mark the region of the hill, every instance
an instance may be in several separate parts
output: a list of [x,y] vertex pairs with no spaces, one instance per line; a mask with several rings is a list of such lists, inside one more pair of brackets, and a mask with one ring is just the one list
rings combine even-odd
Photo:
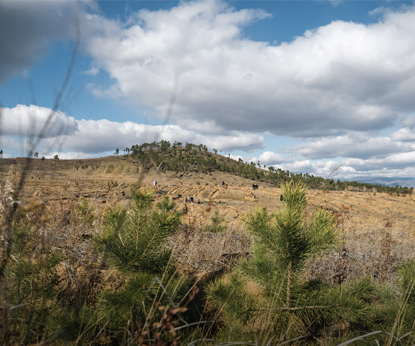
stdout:
[[[51,160],[31,159],[31,167],[21,197],[23,204],[39,201],[45,204],[52,214],[57,202],[78,205],[85,198],[98,211],[117,204],[126,205],[130,202],[131,189],[140,186],[151,187],[154,179],[158,182],[154,198],[156,202],[161,200],[166,196],[175,201],[180,210],[184,208],[184,198],[193,199],[185,204],[189,213],[183,216],[183,222],[195,229],[201,229],[211,222],[211,218],[218,212],[228,230],[246,236],[244,217],[252,208],[266,208],[270,212],[274,212],[282,208],[280,182],[274,178],[267,178],[271,173],[249,165],[205,151],[179,147],[151,152],[107,157],[93,159],[71,160]],[[310,213],[319,208],[331,209],[337,216],[346,241],[357,242],[348,248],[359,253],[352,256],[357,264],[364,255],[365,251],[372,251],[387,232],[393,236],[396,259],[410,256],[415,220],[415,202],[411,194],[401,194],[391,191],[382,193],[363,187],[364,191],[309,189],[307,195],[309,203],[307,208]],[[21,158],[0,160],[0,178],[3,182],[8,181],[15,186],[22,173],[26,158]],[[237,167],[252,170],[246,177],[238,175]],[[263,180],[251,180],[249,174],[255,175]],[[258,189],[253,190],[253,183],[258,184]],[[177,171],[169,169],[177,164]],[[182,155],[182,160],[171,160]],[[300,176],[291,174],[294,179]],[[347,189],[359,189],[351,186]]]
[[[114,269],[112,261],[96,249],[112,221],[116,223],[130,213],[124,214],[120,206],[128,206],[132,203],[136,189],[141,186],[153,191],[153,207],[181,212],[181,223],[176,232],[168,237],[162,249],[172,251],[178,277],[189,280],[202,291],[194,303],[195,310],[214,314],[215,329],[203,330],[203,336],[214,337],[228,321],[221,315],[222,307],[212,311],[213,307],[204,303],[210,287],[221,287],[234,278],[232,270],[239,258],[252,256],[253,240],[246,223],[248,213],[254,209],[266,208],[268,214],[281,212],[285,204],[280,200],[282,177],[297,179],[302,176],[278,172],[268,172],[252,164],[247,164],[187,146],[189,148],[134,148],[131,154],[81,160],[55,160],[29,159],[29,170],[24,171],[27,158],[0,159],[2,255],[4,259],[8,226],[6,212],[17,205],[15,245],[7,265],[15,270],[5,273],[12,278],[15,272],[17,279],[5,283],[12,287],[17,281],[29,294],[25,295],[37,303],[21,303],[20,297],[12,297],[17,303],[16,316],[30,316],[27,324],[15,323],[3,316],[3,320],[14,326],[15,337],[19,340],[21,327],[31,330],[34,313],[51,311],[51,316],[61,316],[62,311],[67,311],[67,321],[71,321],[64,330],[70,331],[77,322],[77,311],[91,313],[92,329],[88,343],[92,340],[98,344],[121,344],[122,336],[100,324],[96,314],[111,295],[116,308],[132,306],[130,298],[121,301],[126,292],[140,292],[152,288],[153,283],[137,281],[137,288],[127,291],[138,275]],[[415,259],[415,202],[411,193],[400,193],[399,189],[380,192],[364,187],[350,186],[345,190],[329,190],[325,184],[317,188],[311,184],[306,193],[308,204],[305,215],[306,220],[318,209],[328,210],[335,217],[336,227],[340,235],[340,244],[328,253],[306,261],[299,276],[309,282],[318,282],[329,287],[350,287],[366,278],[390,288],[400,284],[397,275],[404,261]],[[359,325],[342,322],[330,326],[319,338],[324,341],[334,338],[341,332],[345,338],[350,338]],[[255,297],[263,297],[263,287],[254,280],[239,286]],[[120,233],[115,233],[109,245],[117,242],[123,250],[128,244]],[[15,289],[3,290],[2,300],[12,299],[6,294],[20,291]],[[25,180],[20,193],[16,190],[24,173]],[[293,333],[305,338],[308,332],[299,330]],[[259,330],[254,321],[247,328],[255,331]],[[56,256],[52,265],[47,255]],[[110,310],[108,321],[115,321]],[[51,308],[44,309],[45,298]],[[155,179],[158,183],[156,188],[151,187]],[[202,320],[210,320],[211,316],[207,316]],[[126,323],[116,327],[125,328]],[[151,234],[150,243],[156,234]],[[43,282],[52,285],[43,287]]]

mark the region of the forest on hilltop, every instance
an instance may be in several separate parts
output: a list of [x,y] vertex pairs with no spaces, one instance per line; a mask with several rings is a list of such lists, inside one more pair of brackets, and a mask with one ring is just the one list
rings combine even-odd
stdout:
[[[124,149],[124,155],[129,156],[141,162],[145,169],[156,168],[162,170],[169,170],[177,173],[182,172],[193,172],[208,173],[214,171],[226,172],[256,181],[263,182],[267,182],[276,185],[284,184],[290,181],[301,182],[311,189],[330,190],[330,191],[339,190],[367,191],[393,193],[398,195],[405,194],[412,194],[413,188],[397,186],[387,186],[379,184],[364,183],[355,181],[344,181],[334,179],[335,171],[328,177],[324,178],[307,173],[296,173],[271,166],[261,165],[260,161],[256,162],[244,162],[240,157],[237,161],[230,157],[230,154],[226,157],[217,154],[217,150],[213,148],[213,152],[209,152],[208,148],[202,144],[196,145],[188,142],[184,145],[180,142],[174,142],[172,145],[169,141],[161,140],[160,142],[144,143],[140,145],[134,145],[130,148]],[[117,148],[116,152],[118,155],[119,151]]]

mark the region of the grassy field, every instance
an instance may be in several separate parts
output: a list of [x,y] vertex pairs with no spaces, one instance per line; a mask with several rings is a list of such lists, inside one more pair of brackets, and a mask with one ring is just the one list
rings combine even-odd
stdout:
[[[107,266],[105,261],[96,250],[93,239],[99,233],[106,212],[120,206],[129,206],[134,189],[141,187],[153,189],[153,200],[160,203],[167,196],[171,202],[177,203],[173,209],[184,213],[178,231],[169,237],[165,246],[171,250],[177,262],[177,272],[181,275],[189,275],[196,282],[209,282],[230,272],[239,258],[249,258],[253,239],[247,230],[245,222],[248,214],[255,208],[266,208],[269,213],[279,212],[283,207],[280,187],[267,183],[256,182],[259,186],[257,190],[252,189],[253,181],[231,174],[215,171],[208,173],[159,171],[152,169],[143,173],[143,168],[130,157],[114,156],[96,159],[74,160],[46,160],[34,159],[19,199],[20,207],[19,212],[30,224],[34,230],[32,244],[37,240],[44,248],[61,250],[65,257],[56,267],[61,305],[72,306],[80,303],[93,306],[102,290],[118,291],[127,280],[125,274]],[[304,276],[309,280],[317,279],[330,285],[347,283],[368,275],[381,284],[394,285],[397,279],[396,269],[402,262],[415,259],[415,200],[409,195],[347,191],[308,190],[306,194],[308,203],[306,214],[310,215],[319,209],[330,210],[334,215],[341,238],[340,244],[324,256],[310,259],[305,263]],[[2,225],[6,220],[6,204],[12,201],[13,191],[21,176],[25,158],[0,160],[0,177],[2,192]],[[216,226],[222,227],[224,231],[214,232]],[[103,344],[114,342],[102,339],[98,342]],[[153,179],[158,182],[157,188],[152,188]],[[252,291],[261,289],[250,283]]]
[[[217,210],[223,219],[227,229],[225,233],[248,238],[243,221],[245,215],[254,208],[266,207],[269,212],[278,211],[282,206],[280,199],[281,189],[269,183],[260,183],[257,190],[252,190],[252,184],[257,182],[234,175],[216,171],[208,174],[192,172],[176,173],[169,171],[163,173],[153,169],[144,174],[139,172],[140,168],[130,158],[113,156],[95,159],[75,160],[33,160],[33,164],[27,178],[21,198],[23,205],[43,204],[45,216],[52,217],[60,207],[72,208],[84,199],[98,212],[116,204],[127,205],[130,200],[131,189],[141,186],[152,187],[153,179],[158,182],[154,198],[156,202],[167,196],[176,201],[178,210],[184,210],[184,197],[193,197],[193,203],[187,202],[187,212],[182,219],[183,223],[194,229],[203,229]],[[355,277],[367,272],[377,276],[384,256],[386,261],[398,262],[406,258],[415,258],[415,199],[410,195],[399,196],[387,193],[343,191],[309,190],[307,194],[308,202],[308,212],[312,212],[319,208],[326,208],[335,212],[344,240],[348,258],[351,262],[348,276]],[[17,184],[25,159],[2,159],[0,176],[3,183],[8,182],[13,186]],[[328,264],[319,263],[318,269],[313,265],[312,273],[316,275],[320,272],[331,276]],[[221,254],[217,253],[211,260],[218,260]],[[224,253],[229,252],[225,246]],[[222,181],[226,184],[223,188]]]

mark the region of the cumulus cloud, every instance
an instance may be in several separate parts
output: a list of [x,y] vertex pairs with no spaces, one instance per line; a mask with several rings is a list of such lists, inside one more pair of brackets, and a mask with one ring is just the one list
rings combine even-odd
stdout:
[[[383,157],[393,153],[399,153],[414,149],[413,143],[407,143],[401,141],[404,135],[403,131],[399,131],[390,137],[379,137],[366,133],[360,133],[352,132],[342,136],[330,137],[326,137],[295,146],[286,149],[288,152],[312,159],[320,159],[341,157],[346,158],[356,158],[367,159],[373,157]],[[411,139],[415,141],[415,136]]]
[[55,157],[55,155],[58,155],[59,159],[70,160],[78,159],[97,158],[97,154],[87,154],[83,152],[69,152],[55,151],[51,151],[46,154],[41,156],[43,156],[48,159],[51,159]]
[[403,169],[409,166],[413,166],[415,163],[415,151],[411,151],[402,153],[392,154],[380,159],[378,158],[371,158],[366,160],[358,159],[346,159],[345,162],[346,165],[354,168],[357,170],[363,171],[378,170]]
[[[292,172],[299,173],[308,173],[317,176],[336,178],[351,180],[375,177],[412,177],[415,172],[415,151],[411,151],[391,154],[381,158],[369,158],[365,159],[353,158],[346,158],[343,160],[323,160],[319,159],[315,160],[304,159],[300,157],[281,157],[277,154],[270,152],[263,156],[254,157],[250,156],[241,156],[233,157],[235,160],[240,158],[245,162],[255,162],[260,161],[262,166],[264,164]],[[265,159],[270,156],[270,160]]]
[[81,73],[87,75],[92,75],[94,76],[98,74],[99,73],[99,69],[98,68],[93,66],[93,67],[90,68],[90,69],[83,72]]
[[[0,0],[0,48],[0,83],[17,74],[23,74],[25,70],[33,65],[36,59],[42,56],[47,50],[51,42],[55,40],[65,40],[75,37],[76,25],[83,15],[85,6],[80,4],[81,2],[73,0],[47,1],[18,1]],[[93,6],[94,2],[88,1],[89,5]]]
[[404,141],[415,141],[415,130],[407,127],[403,128],[402,128],[391,134],[391,138],[395,140]]
[[192,131],[183,129],[176,125],[162,125],[156,126],[134,123],[129,121],[121,123],[104,120],[83,120],[77,121],[78,131],[70,136],[66,136],[64,145],[66,149],[77,152],[92,153],[99,153],[116,150],[115,148],[123,149],[132,145],[161,140],[188,142],[196,144],[205,144],[209,149],[226,150],[251,150],[265,147],[263,136],[238,132],[235,131],[226,136],[205,136]]
[[256,165],[259,160],[261,165],[261,166],[266,165],[270,166],[271,165],[278,165],[289,161],[291,160],[286,157],[284,157],[280,155],[270,151],[266,151],[257,156],[248,156],[232,155],[231,153],[231,158],[238,160],[241,158],[244,162],[249,162],[247,163],[254,162]]
[[[41,156],[52,157],[57,153],[61,159],[87,158],[107,155],[117,148],[121,150],[134,144],[163,140],[186,142],[207,145],[210,150],[216,149],[222,151],[264,149],[265,145],[263,136],[237,131],[232,131],[227,135],[204,135],[191,130],[184,129],[177,125],[160,125],[156,126],[135,123],[130,121],[124,122],[117,122],[105,120],[76,120],[59,111],[54,116],[54,125],[37,150]],[[230,156],[235,159],[241,158],[244,162],[260,162],[261,166],[265,165],[295,172],[309,173],[326,177],[331,175],[334,169],[339,177],[353,180],[361,177],[387,176],[411,174],[415,165],[415,156],[414,141],[399,142],[395,139],[384,137],[365,139],[361,134],[354,134],[348,137],[322,139],[308,144],[287,149],[296,155],[281,154],[270,151],[266,151],[256,156]],[[29,140],[21,128],[33,125],[33,116],[37,119],[36,123],[43,123],[50,113],[51,109],[35,106],[25,106],[19,105],[14,108],[2,108],[2,140],[1,145],[5,150],[5,154],[10,155],[8,149],[20,150],[23,156]],[[339,159],[325,160],[321,159],[331,146],[348,157],[340,161]],[[353,141],[357,147],[365,147],[374,155],[356,155],[356,148],[352,146]],[[65,136],[59,128],[67,129]],[[388,146],[393,148],[386,153]],[[383,155],[375,155],[379,151]],[[397,136],[393,133],[391,137]]]
[[[209,149],[226,150],[243,150],[247,151],[264,148],[265,144],[263,136],[236,131],[232,131],[226,135],[206,136],[190,130],[183,129],[176,125],[163,125],[155,126],[136,123],[129,121],[123,123],[110,121],[105,119],[99,120],[76,120],[60,111],[53,115],[53,120],[42,143],[43,148],[52,148],[47,151],[56,150],[56,145],[62,144],[66,152],[65,157],[80,156],[82,152],[85,157],[91,157],[91,155],[104,154],[117,148],[121,150],[134,144],[164,140],[186,142],[197,144],[205,144]],[[14,108],[2,108],[1,135],[6,139],[13,139],[13,144],[17,140],[11,136],[27,137],[29,135],[36,135],[39,128],[34,128],[35,124],[40,127],[51,114],[51,110],[43,107],[18,105]],[[21,138],[22,144],[26,140]],[[3,142],[6,146],[8,142]]]
[[73,134],[77,129],[77,121],[72,117],[68,116],[62,112],[54,112],[49,108],[32,105],[28,106],[24,105],[18,105],[13,108],[0,108],[1,118],[0,135],[5,136],[22,136],[24,137],[37,136],[44,126],[46,125],[44,137],[55,137],[64,134]]
[[220,0],[204,0],[191,2],[182,2],[171,10],[145,11],[134,12],[127,22],[111,20],[92,14],[88,21],[89,33],[86,50],[94,58],[93,65],[107,71],[115,81],[113,88],[120,92],[111,94],[127,97],[133,102],[151,107],[159,116],[163,116],[172,91],[174,76],[179,74],[179,90],[174,118],[180,126],[191,125],[203,132],[204,125],[198,127],[197,123],[208,123],[207,132],[212,128],[223,133],[233,130],[299,137],[331,136],[344,134],[348,131],[368,131],[384,129],[393,125],[397,116],[405,117],[406,112],[415,108],[413,93],[415,85],[415,7],[408,7],[406,11],[384,13],[384,19],[375,24],[367,25],[338,21],[308,31],[291,42],[273,46],[265,42],[256,42],[243,36],[243,28],[256,20],[265,20],[269,15],[261,10],[236,10]]

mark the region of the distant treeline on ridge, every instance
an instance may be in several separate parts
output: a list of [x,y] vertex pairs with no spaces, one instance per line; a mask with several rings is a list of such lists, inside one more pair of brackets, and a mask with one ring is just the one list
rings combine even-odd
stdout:
[[[256,163],[252,162],[248,163],[244,162],[241,158],[237,161],[228,157],[217,155],[217,150],[213,148],[213,153],[208,151],[206,145],[201,144],[197,145],[188,143],[184,145],[180,142],[176,142],[172,144],[168,141],[161,140],[160,142],[144,143],[140,145],[134,145],[130,148],[124,149],[125,155],[131,155],[132,159],[138,159],[145,169],[158,168],[162,171],[169,170],[178,172],[199,172],[208,174],[213,171],[217,171],[226,172],[246,178],[262,182],[268,182],[276,185],[283,184],[292,180],[295,182],[301,181],[305,183],[308,188],[326,190],[339,190],[372,191],[402,194],[412,194],[413,188],[397,186],[387,186],[379,184],[364,183],[355,181],[341,181],[338,179],[318,177],[311,174],[296,173],[271,166],[261,165],[259,161]],[[116,153],[120,152],[117,148]]]

